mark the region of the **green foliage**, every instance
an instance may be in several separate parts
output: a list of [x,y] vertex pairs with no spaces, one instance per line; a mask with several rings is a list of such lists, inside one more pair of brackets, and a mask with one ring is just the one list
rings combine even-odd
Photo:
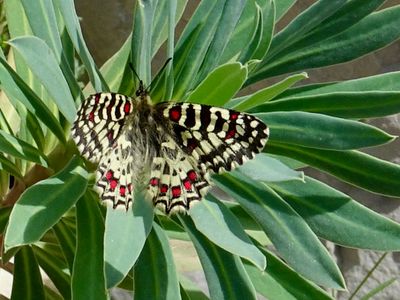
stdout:
[[[4,237],[3,263],[14,257],[12,299],[67,298],[106,299],[108,290],[116,285],[135,293],[136,299],[208,299],[176,267],[170,243],[178,240],[187,241],[196,250],[206,278],[210,297],[214,299],[255,299],[257,293],[271,299],[332,299],[322,288],[345,289],[345,282],[338,267],[320,240],[325,239],[344,246],[384,251],[400,251],[400,225],[370,210],[348,196],[300,172],[296,168],[309,165],[362,189],[387,196],[399,197],[400,166],[363,153],[359,149],[390,143],[394,137],[375,127],[365,124],[359,120],[400,113],[400,71],[347,81],[292,87],[308,76],[305,72],[289,75],[277,83],[250,94],[242,90],[246,86],[274,76],[345,62],[386,46],[400,37],[400,5],[377,11],[383,0],[319,0],[274,36],[275,25],[295,1],[253,0],[206,0],[201,2],[175,44],[174,29],[186,6],[186,0],[162,1],[142,1],[134,7],[134,24],[132,33],[118,52],[98,70],[86,46],[72,0],[17,0],[6,0],[0,11],[0,28],[8,28],[11,56],[0,51],[0,81],[2,92],[7,98],[0,110],[0,196],[5,199],[0,208],[0,238]],[[138,193],[132,209],[129,213],[103,209],[91,188],[93,166],[77,157],[75,147],[69,139],[69,130],[79,104],[93,91],[111,91],[132,94],[135,83],[127,65],[130,61],[146,84],[157,77],[151,96],[155,103],[171,99],[228,107],[255,114],[270,126],[271,137],[263,153],[234,172],[212,177],[216,185],[237,202],[224,201],[220,193],[213,191],[187,215],[167,217],[156,211]],[[165,55],[173,60],[162,74],[151,74],[151,61],[165,41],[167,46]],[[82,91],[75,75],[77,71],[76,58],[83,64],[90,81]],[[44,271],[57,289],[53,291],[42,282],[39,267]],[[366,295],[367,299],[392,283],[391,279]],[[10,174],[15,186],[9,191]],[[274,245],[276,255],[266,248]]]

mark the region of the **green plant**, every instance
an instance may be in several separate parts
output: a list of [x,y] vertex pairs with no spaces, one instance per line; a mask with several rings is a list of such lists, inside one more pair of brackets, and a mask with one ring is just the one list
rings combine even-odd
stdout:
[[[136,2],[132,35],[115,55],[98,70],[85,45],[72,0],[5,0],[5,9],[16,72],[9,64],[5,56],[0,52],[0,83],[8,102],[2,103],[0,115],[0,192],[3,202],[0,212],[0,232],[4,233],[3,266],[9,270],[10,260],[14,256],[12,299],[89,297],[107,299],[107,289],[117,285],[135,293],[135,299],[192,299],[203,298],[182,274],[177,274],[169,242],[175,239],[193,242],[205,273],[211,299],[255,299],[256,292],[272,299],[331,299],[330,295],[321,288],[345,289],[345,284],[339,269],[318,237],[344,246],[383,251],[398,251],[400,247],[400,225],[368,209],[346,195],[296,170],[302,166],[309,165],[371,192],[399,198],[400,167],[357,150],[393,141],[393,136],[357,120],[400,113],[400,73],[396,72],[348,81],[292,87],[306,76],[305,72],[291,75],[276,84],[249,95],[234,98],[238,90],[269,77],[348,61],[385,46],[400,37],[400,5],[377,11],[383,0],[319,0],[277,34],[273,35],[275,23],[295,1],[203,0],[190,20],[178,41],[174,43],[174,30],[186,4],[185,0],[158,1],[150,0]],[[270,126],[271,136],[264,153],[234,172],[213,177],[216,185],[237,201],[221,201],[215,192],[190,210],[190,216],[179,215],[169,218],[153,211],[152,207],[137,194],[133,209],[128,213],[104,209],[91,189],[94,167],[81,160],[69,138],[69,129],[79,103],[92,92],[111,90],[130,95],[134,90],[134,80],[127,64],[131,61],[146,84],[151,82],[151,60],[166,40],[166,57],[172,57],[173,61],[155,81],[151,96],[154,102],[175,99],[227,107],[256,114]],[[84,66],[90,82],[82,92],[75,76],[77,56]],[[57,289],[53,292],[42,280],[38,267],[44,270]],[[276,248],[276,254],[265,247],[271,244]]]

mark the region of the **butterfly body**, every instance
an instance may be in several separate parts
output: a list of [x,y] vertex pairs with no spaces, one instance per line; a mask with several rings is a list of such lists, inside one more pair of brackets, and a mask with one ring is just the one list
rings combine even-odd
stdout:
[[72,136],[81,154],[87,159],[98,164],[95,188],[101,200],[115,208],[129,209],[133,201],[134,189],[145,185],[147,197],[159,208],[166,213],[183,212],[189,210],[193,203],[201,200],[210,187],[210,174],[228,171],[250,159],[264,147],[269,133],[267,126],[254,116],[226,109],[199,104],[166,102],[153,105],[145,89],[139,89],[134,98],[114,93],[100,93],[92,95],[82,103],[72,129]]

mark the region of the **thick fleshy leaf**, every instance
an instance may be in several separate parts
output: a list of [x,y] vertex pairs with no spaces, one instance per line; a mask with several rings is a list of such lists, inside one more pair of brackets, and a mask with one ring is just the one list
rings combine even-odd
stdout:
[[88,73],[91,82],[97,92],[107,91],[108,88],[97,67],[87,47],[81,31],[79,20],[76,14],[73,0],[57,0],[53,3],[55,4],[62,16],[67,30],[71,40]]
[[375,193],[396,197],[400,197],[400,190],[398,185],[400,178],[400,166],[374,157],[370,155],[357,151],[352,150],[342,151],[337,151],[316,149],[290,145],[286,144],[270,143],[267,152],[287,156],[296,159],[335,176],[347,182]]
[[231,253],[247,259],[261,270],[264,270],[266,266],[266,261],[264,256],[251,241],[234,215],[217,199],[210,194],[198,204],[191,208],[190,213],[197,229],[201,232],[211,241],[220,247]]
[[42,247],[33,246],[34,253],[41,268],[45,271],[47,275],[58,290],[64,299],[71,299],[71,281],[70,276],[65,270],[65,261],[59,259],[53,249],[49,249],[49,247]]
[[322,238],[344,246],[349,247],[368,249],[379,251],[400,251],[400,225],[378,214],[356,202],[348,196],[314,179],[307,177],[305,183],[301,182],[281,182],[271,184],[272,188],[286,200],[288,204],[294,208],[304,219],[318,236]]
[[32,243],[38,241],[43,235],[48,230],[59,220],[64,213],[70,209],[86,190],[88,178],[87,172],[82,166],[82,162],[79,158],[75,157],[61,172],[47,179],[41,181],[27,189],[15,205],[11,214],[9,223],[5,237],[5,246],[6,250],[21,245]]
[[[239,55],[241,51],[246,48],[244,45],[249,45],[254,34],[256,27],[254,23],[257,16],[257,9],[255,1],[246,1],[246,3],[239,20],[231,36],[220,60],[220,63],[225,63],[233,59]],[[271,0],[262,0],[261,1],[257,1],[257,3],[261,9],[263,18],[263,32],[259,47],[254,56],[259,59],[263,57],[263,52],[268,49],[272,32],[274,21],[274,8]],[[277,2],[283,2],[282,0]]]
[[[212,11],[210,15],[216,14],[220,16],[216,19],[212,19],[209,14],[207,22],[218,24],[214,27],[210,27],[213,35],[212,40],[208,48],[197,74],[194,74],[196,78],[195,84],[200,82],[213,70],[217,67],[221,56],[238,22],[244,8],[246,1],[244,0],[238,0],[234,1],[224,1],[223,5],[219,7],[215,7],[216,11]],[[197,9],[196,11],[197,16],[199,16]],[[203,16],[203,22],[206,15]],[[197,43],[202,41],[198,40]]]
[[12,208],[13,207],[1,207],[0,210],[0,234],[3,234],[4,231],[7,223],[8,223],[9,218]]
[[259,223],[280,254],[290,266],[305,277],[321,285],[340,289],[345,286],[343,278],[338,268],[330,256],[326,249],[321,243],[302,218],[276,193],[265,185],[249,178],[236,172],[231,172],[230,175],[225,174],[214,178],[218,186],[230,195],[241,204],[244,209]]
[[256,9],[256,13],[254,17],[254,25],[253,34],[250,41],[242,50],[237,60],[242,63],[246,63],[246,62],[251,60],[260,44],[263,34],[263,23],[264,23],[262,11],[261,7],[256,3],[255,2]]
[[0,129],[0,151],[7,154],[14,156],[14,157],[24,159],[30,161],[35,162],[45,167],[49,166],[48,165],[48,160],[46,156],[40,151],[31,145],[11,135]]
[[11,299],[14,300],[22,299],[31,300],[44,300],[45,298],[43,287],[43,284],[38,264],[32,249],[28,245],[20,249],[15,256],[14,265],[14,273],[12,290]]
[[192,220],[187,216],[178,216],[188,232],[194,244],[205,274],[211,299],[241,299],[256,299],[256,294],[253,286],[245,270],[240,258],[220,248],[212,243],[200,232],[196,228]]
[[304,181],[304,176],[303,172],[295,171],[288,167],[279,160],[267,155],[259,154],[255,156],[255,158],[247,162],[238,168],[239,172],[240,172],[253,179],[259,181],[271,182],[297,180]]
[[[157,7],[155,11],[154,19],[154,23],[152,33],[152,49],[151,53],[153,57],[167,38],[168,34],[167,25],[169,21],[169,15],[170,11],[169,2],[173,1],[157,1]],[[174,25],[179,21],[183,13],[187,3],[187,0],[176,0],[175,20]]]
[[292,112],[273,112],[256,114],[256,116],[266,123],[270,128],[271,133],[270,137],[270,141],[274,141],[316,148],[339,150],[357,149],[387,143],[394,139],[394,137],[375,127],[360,122],[333,117],[315,113],[301,112],[294,111]]
[[57,24],[57,20],[53,3],[51,0],[37,0],[39,1],[21,0],[31,28],[35,36],[45,41],[46,43],[53,52],[57,61],[61,68],[70,88],[74,98],[78,99],[81,94],[81,90],[72,70],[74,65],[69,62],[67,58],[68,55],[72,56],[72,63],[74,53],[71,51],[72,45],[70,38],[67,45],[67,39],[61,35],[58,28],[64,25]]
[[148,235],[152,228],[153,212],[153,206],[141,195],[137,192],[132,209],[127,212],[120,210],[107,209],[106,223],[105,228],[105,251],[104,255],[106,280],[107,288],[111,288],[123,280],[138,258],[142,250]]
[[290,76],[279,82],[269,87],[260,90],[251,95],[246,97],[240,101],[233,99],[228,105],[232,108],[236,110],[243,111],[247,110],[253,107],[267,102],[286,90],[293,85],[299,81],[308,78],[307,73],[303,72],[304,73],[297,74]]
[[379,117],[394,114],[400,112],[400,92],[394,91],[380,92],[382,91],[372,91],[370,92],[336,92],[317,95],[303,96],[299,96],[293,95],[293,97],[280,99],[263,104],[250,110],[252,112],[294,111],[303,111],[320,113],[345,118],[368,118]]
[[[34,74],[38,77],[57,105],[59,110],[65,117],[68,121],[72,123],[75,117],[76,111],[73,98],[68,85],[55,57],[53,53],[47,45],[41,40],[32,36],[30,37],[24,37],[16,38],[8,42],[23,58]],[[41,53],[41,56],[36,54]]]
[[234,96],[240,89],[247,78],[247,67],[238,62],[223,65],[212,71],[197,87],[189,96],[187,100],[190,102],[201,104],[206,104],[216,106],[222,106]]
[[320,0],[309,7],[295,18],[291,23],[274,36],[270,49],[265,58],[266,61],[271,60],[277,53],[279,53],[301,39],[310,32],[316,28],[325,20],[331,16],[345,4],[348,0]]
[[103,247],[104,225],[104,221],[96,199],[89,196],[87,192],[76,204],[77,228],[77,243],[76,254],[74,262],[71,282],[72,296],[73,299],[108,299],[106,291],[104,272],[104,256]]
[[[275,8],[275,4],[273,0],[264,0],[261,5],[263,24],[262,33],[260,41],[258,46],[251,58],[258,60],[262,60],[266,54],[270,46],[275,27],[275,15],[276,13]],[[265,6],[262,5],[265,3]]]
[[[128,62],[130,53],[131,41],[131,35],[130,35],[120,49],[111,58],[107,60],[101,68],[101,72],[109,87],[111,91],[118,92],[123,92],[121,93],[127,92],[124,87],[122,88],[126,66]],[[129,80],[132,81],[131,76],[129,76]]]
[[18,102],[22,103],[26,108],[49,128],[61,142],[65,143],[65,135],[63,130],[58,121],[50,110],[27,84],[23,80],[8,64],[6,60],[0,57],[0,78],[1,86],[11,103],[16,107]]
[[276,99],[288,99],[306,96],[313,96],[330,94],[339,93],[345,94],[347,92],[351,93],[362,92],[400,92],[400,72],[390,72],[367,77],[359,78],[351,80],[334,82],[323,83],[306,85],[289,89],[277,96]]
[[164,299],[177,300],[181,299],[178,278],[171,250],[168,239],[161,227],[158,224],[154,223],[151,231],[148,237],[134,269],[135,287],[135,299]]
[[131,44],[131,61],[140,78],[146,87],[150,84],[151,80],[152,39],[153,21],[158,1],[153,0],[149,0],[135,3],[133,29]]
[[[356,24],[343,32],[323,41],[319,43],[312,44],[308,47],[293,51],[268,62],[263,65],[249,78],[248,83],[252,83],[265,78],[289,72],[330,65],[346,62],[386,46],[400,37],[400,26],[398,26],[398,21],[400,17],[400,6],[394,6],[374,13],[366,17]],[[276,42],[281,48],[281,43]],[[319,1],[316,3],[321,3],[324,1]],[[325,3],[325,8],[329,6]],[[375,25],[380,23],[380,27]],[[314,15],[319,15],[320,13]]]
[[64,256],[67,262],[69,270],[71,270],[72,272],[73,267],[73,263],[75,255],[76,245],[76,236],[75,234],[76,230],[71,230],[68,226],[63,220],[63,217],[60,221],[53,226],[53,230],[58,240]]
[[327,299],[334,299],[323,290],[305,279],[300,275],[289,267],[277,257],[267,250],[263,249],[262,251],[267,258],[268,263],[268,267],[265,272],[261,271],[247,263],[244,264],[245,268],[251,279],[258,293],[264,296],[268,299],[306,300],[313,299]]
[[370,14],[385,2],[385,0],[371,0],[367,1],[361,0],[351,0],[343,5],[332,15],[326,19],[308,34],[307,34],[300,40],[284,50],[279,52],[274,58],[275,59],[278,57],[287,53],[293,52],[308,46],[322,41],[340,33],[358,22],[363,18]]
[[10,174],[18,178],[22,178],[22,175],[17,167],[17,166],[5,157],[0,153],[0,169],[5,171]]
[[28,20],[31,28],[35,35],[45,41],[52,50],[57,58],[58,61],[60,61],[62,50],[62,46],[59,32],[58,31],[56,18],[52,2],[49,0],[39,0],[34,2],[29,0],[22,0],[21,2],[27,15]]
[[235,2],[223,0],[206,0],[201,1],[195,12],[186,26],[177,44],[175,52],[174,68],[175,80],[176,84],[173,94],[173,99],[181,99],[189,88],[189,91],[196,82],[201,82],[208,73],[216,67],[220,56],[240,16],[245,1],[240,0]]

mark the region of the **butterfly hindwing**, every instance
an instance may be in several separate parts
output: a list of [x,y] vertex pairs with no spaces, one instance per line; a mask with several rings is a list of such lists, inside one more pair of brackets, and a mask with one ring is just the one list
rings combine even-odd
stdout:
[[175,141],[171,135],[165,134],[165,140],[161,145],[160,156],[153,160],[148,188],[149,193],[154,205],[164,211],[168,214],[172,212],[183,212],[189,210],[192,204],[201,200],[202,196],[206,193],[210,185],[206,177],[200,171],[196,169],[196,165],[180,147]]

